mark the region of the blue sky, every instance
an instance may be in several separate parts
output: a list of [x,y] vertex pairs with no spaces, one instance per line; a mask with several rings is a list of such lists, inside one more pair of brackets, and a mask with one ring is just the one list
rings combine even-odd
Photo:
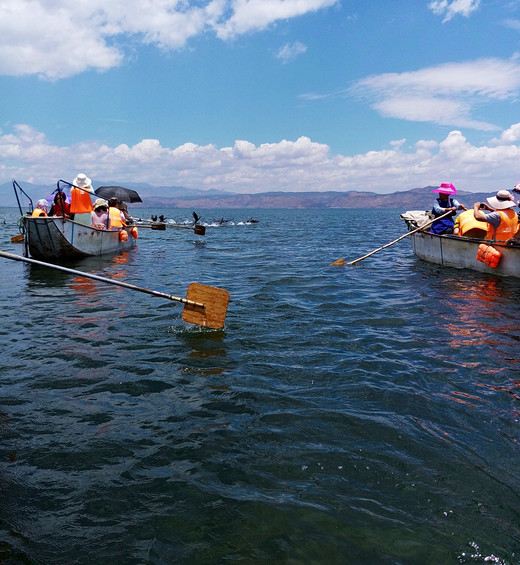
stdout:
[[383,193],[452,181],[458,189],[490,192],[514,186],[520,179],[520,0],[139,0],[87,0],[3,0],[0,6],[0,183],[12,180],[41,183],[71,180],[82,171],[95,181],[130,182],[221,189],[232,192],[366,190]]

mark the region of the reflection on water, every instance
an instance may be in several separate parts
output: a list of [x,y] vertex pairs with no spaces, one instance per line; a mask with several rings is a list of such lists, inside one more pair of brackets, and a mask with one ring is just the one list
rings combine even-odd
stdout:
[[443,316],[443,327],[450,332],[452,338],[449,342],[450,346],[457,348],[463,346],[480,346],[485,343],[491,345],[498,344],[496,335],[505,332],[510,333],[516,326],[501,317],[497,324],[496,308],[498,303],[511,300],[511,292],[501,279],[491,277],[481,280],[467,279],[463,275],[458,278],[450,278],[445,281],[448,291],[445,304],[451,309]]
[[180,332],[179,339],[183,342],[188,353],[185,364],[180,366],[181,370],[188,373],[192,372],[200,374],[210,375],[223,373],[226,367],[230,366],[225,345],[225,332],[220,330],[216,331],[206,331],[201,328],[194,328],[189,331]]
[[[469,408],[490,410],[491,393],[507,392],[513,400],[520,400],[516,390],[520,381],[514,378],[512,371],[518,371],[519,356],[510,354],[511,349],[506,343],[519,339],[519,325],[511,310],[511,316],[504,316],[502,305],[515,303],[518,299],[518,286],[506,278],[469,276],[463,272],[455,277],[446,277],[443,282],[449,290],[444,297],[444,304],[446,308],[441,311],[435,326],[441,334],[446,331],[446,345],[457,354],[457,365],[453,370],[458,372],[461,367],[471,370],[472,376],[471,383],[474,388],[471,392],[460,390],[452,390],[440,396]],[[519,410],[513,407],[509,415],[515,416]]]

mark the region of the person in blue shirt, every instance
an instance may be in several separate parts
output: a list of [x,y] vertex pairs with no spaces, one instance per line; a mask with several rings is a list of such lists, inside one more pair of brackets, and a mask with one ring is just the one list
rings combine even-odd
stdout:
[[452,183],[442,183],[439,188],[433,190],[434,193],[438,193],[438,197],[435,201],[432,210],[434,217],[438,217],[443,215],[450,211],[452,212],[451,214],[433,222],[429,233],[440,234],[452,234],[454,227],[454,220],[457,210],[468,210],[465,206],[452,197],[456,194],[456,190]]

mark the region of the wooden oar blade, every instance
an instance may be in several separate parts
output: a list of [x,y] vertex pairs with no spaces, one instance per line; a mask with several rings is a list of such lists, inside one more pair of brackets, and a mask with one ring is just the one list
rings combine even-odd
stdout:
[[330,264],[329,266],[343,266],[345,265],[345,261],[342,257],[341,259],[339,259]]
[[224,325],[230,296],[227,290],[195,283],[191,283],[188,288],[186,299],[194,302],[203,303],[205,307],[194,306],[189,304],[185,304],[182,316],[184,321],[190,323],[214,329],[221,329]]
[[199,225],[195,225],[194,228],[194,232],[197,236],[198,235],[204,236],[206,231],[206,230],[205,226]]

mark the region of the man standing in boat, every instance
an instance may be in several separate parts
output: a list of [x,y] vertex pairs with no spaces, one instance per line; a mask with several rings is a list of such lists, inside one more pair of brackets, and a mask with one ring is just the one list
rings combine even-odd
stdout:
[[91,180],[84,174],[80,172],[72,182],[70,210],[71,218],[76,222],[91,226],[91,217],[92,207],[91,194],[95,195],[91,184]]
[[486,199],[489,204],[477,202],[473,206],[474,216],[476,220],[486,222],[488,225],[486,239],[498,241],[507,241],[515,236],[518,226],[518,215],[511,209],[516,206],[513,195],[508,190],[499,190],[495,196]]

